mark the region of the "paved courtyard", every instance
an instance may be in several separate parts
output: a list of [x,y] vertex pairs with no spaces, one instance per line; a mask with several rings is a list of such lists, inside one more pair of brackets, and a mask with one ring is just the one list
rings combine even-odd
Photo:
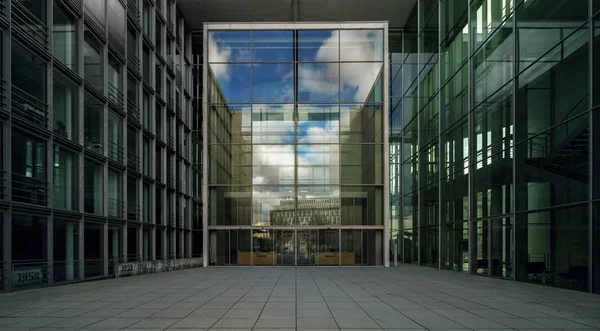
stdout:
[[203,268],[69,285],[0,295],[0,330],[198,330],[218,329],[247,330],[285,330],[406,329],[422,330],[449,329],[466,330],[488,329],[546,330],[557,329],[600,329],[600,296],[529,284],[519,283],[412,266],[402,266],[394,268]]

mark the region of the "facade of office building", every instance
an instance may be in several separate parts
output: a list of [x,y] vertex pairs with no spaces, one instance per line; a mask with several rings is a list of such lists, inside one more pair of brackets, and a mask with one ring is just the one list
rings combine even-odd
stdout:
[[15,1],[3,0],[1,4],[0,24],[2,35],[2,99],[0,115],[1,149],[0,234],[1,290],[12,290],[108,277],[118,262],[160,260],[191,257],[191,110],[192,78],[190,36],[173,2],[168,0],[55,0]]
[[[232,2],[205,0],[1,0],[0,7],[1,54],[0,143],[0,283],[3,291],[111,276],[115,262],[202,257],[205,265],[308,265],[365,266],[404,263],[584,291],[600,293],[600,179],[594,174],[600,158],[600,2],[596,0],[459,0],[345,1],[342,9],[336,1],[290,0],[238,1],[235,11],[226,6]],[[280,22],[223,24],[219,22]]]

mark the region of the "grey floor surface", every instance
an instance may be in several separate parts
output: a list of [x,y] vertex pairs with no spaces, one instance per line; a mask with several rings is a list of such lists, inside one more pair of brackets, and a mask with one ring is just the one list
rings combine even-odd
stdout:
[[547,287],[406,265],[395,268],[245,268],[201,268],[164,273],[83,283],[10,293],[0,295],[0,330],[189,330],[317,330],[374,329],[433,330],[440,329],[473,330],[514,329],[519,330],[600,329],[600,295],[589,294]]

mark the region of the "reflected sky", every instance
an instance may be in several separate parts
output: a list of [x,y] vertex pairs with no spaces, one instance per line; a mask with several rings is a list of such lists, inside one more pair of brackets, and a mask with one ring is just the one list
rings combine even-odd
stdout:
[[[208,103],[225,102],[229,112],[221,112],[217,121],[224,121],[220,132],[211,135],[237,135],[242,138],[232,139],[233,143],[248,144],[251,163],[252,207],[252,221],[253,225],[286,224],[295,217],[287,212],[288,204],[297,204],[304,200],[332,198],[340,198],[340,142],[367,143],[381,143],[382,128],[372,128],[373,124],[382,126],[382,111],[378,103],[382,103],[383,30],[254,30],[250,31],[209,31],[208,59],[212,85]],[[226,169],[232,161],[226,158],[221,161]],[[273,214],[281,218],[274,221]],[[341,112],[339,103],[344,103]],[[296,192],[293,185],[299,185]]]

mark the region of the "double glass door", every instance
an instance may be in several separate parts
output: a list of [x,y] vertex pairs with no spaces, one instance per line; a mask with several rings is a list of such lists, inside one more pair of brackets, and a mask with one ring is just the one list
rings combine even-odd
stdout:
[[292,266],[296,265],[300,266],[321,265],[339,265],[340,260],[339,243],[339,230],[278,230],[274,230],[275,250],[275,265],[280,266]]

